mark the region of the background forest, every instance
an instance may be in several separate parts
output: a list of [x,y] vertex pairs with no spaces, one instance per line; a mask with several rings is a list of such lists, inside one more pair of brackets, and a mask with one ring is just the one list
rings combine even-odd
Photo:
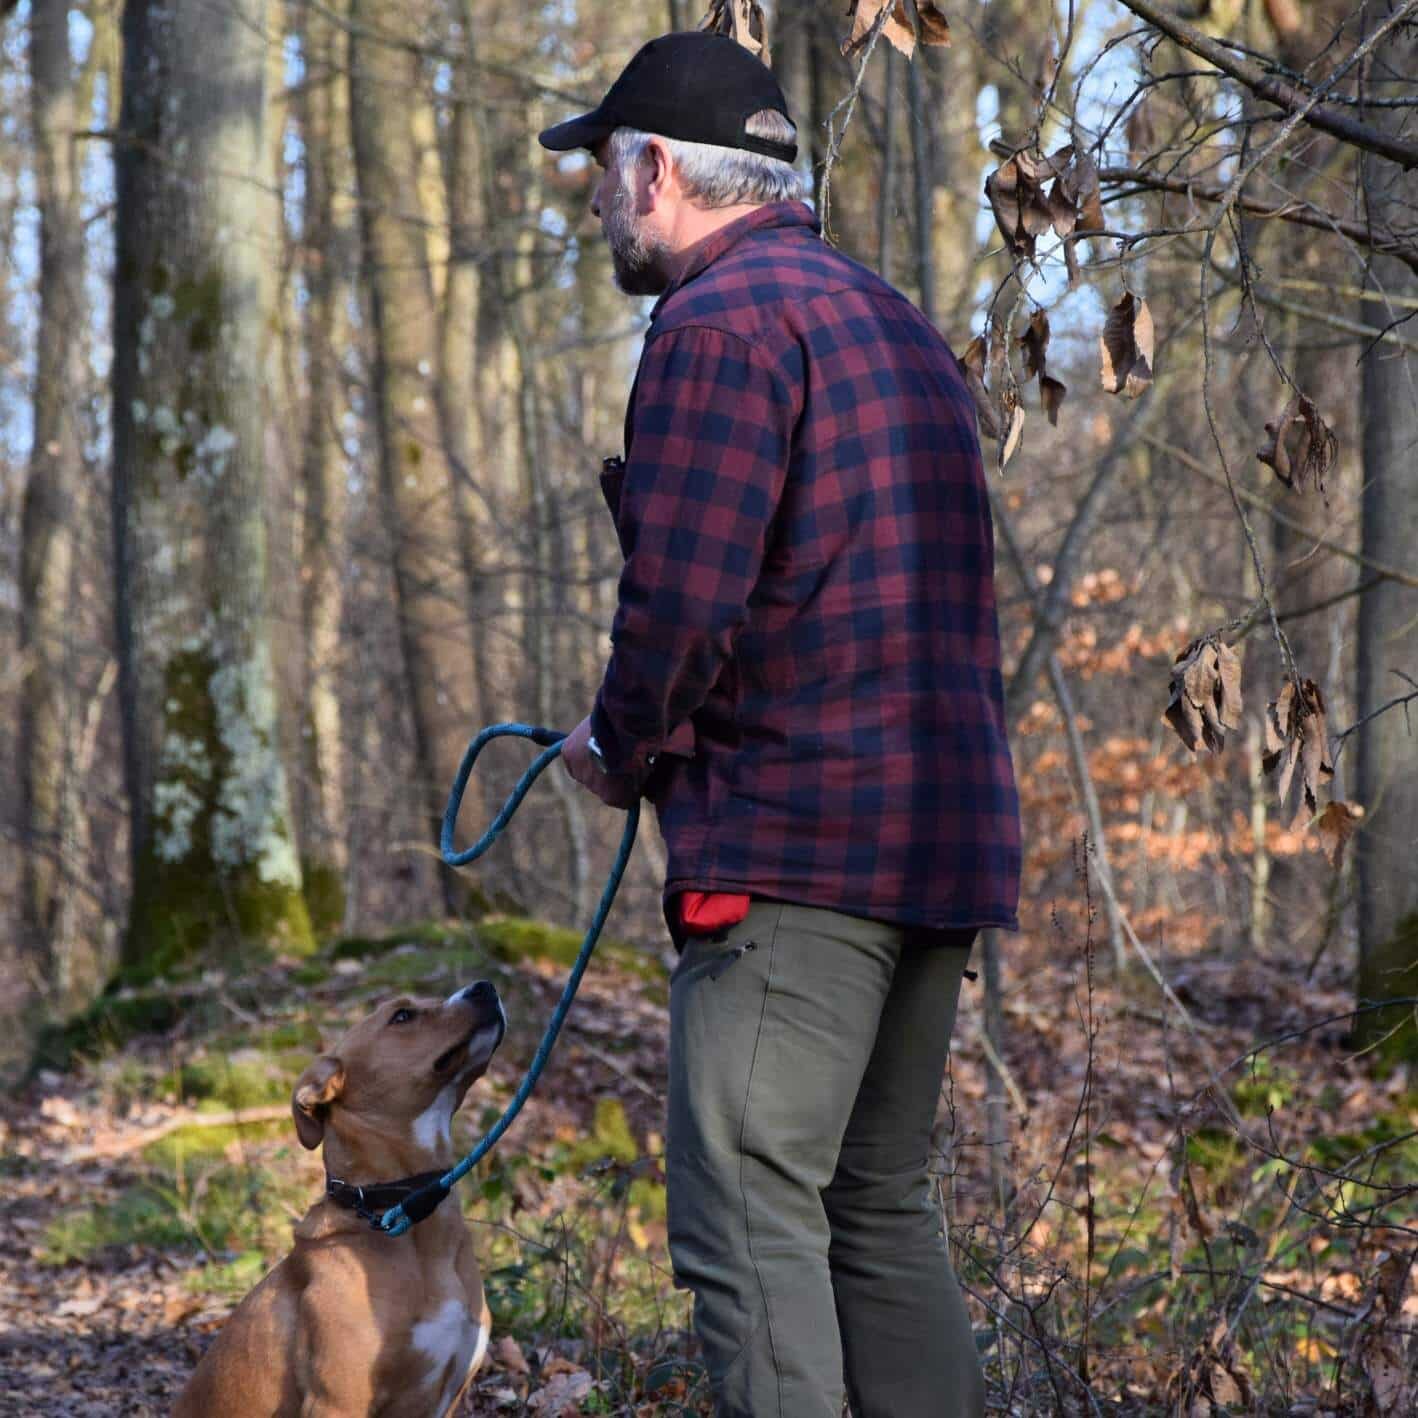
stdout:
[[[537,130],[594,102],[645,38],[710,21],[763,52],[787,91],[828,238],[902,287],[942,329],[972,376],[994,503],[1009,709],[1026,819],[1024,931],[980,940],[936,1129],[941,1190],[998,1412],[1394,1413],[1418,1402],[1418,332],[1418,0],[960,0],[621,5],[579,0],[510,10],[483,0],[0,0],[0,763],[0,1069],[14,1086],[0,1105],[0,1365],[17,1376],[0,1412],[158,1412],[229,1307],[281,1252],[320,1172],[289,1140],[289,1086],[313,1051],[382,994],[495,977],[514,1029],[454,1138],[467,1144],[520,1079],[619,841],[620,816],[548,773],[492,857],[463,874],[439,867],[436,823],[470,734],[499,719],[572,727],[590,707],[603,663],[620,559],[595,476],[620,430],[649,304],[617,293],[590,200],[591,164],[539,149]],[[706,1412],[663,1246],[663,850],[648,820],[597,963],[542,1092],[469,1194],[500,1339],[467,1412]],[[467,843],[526,763],[511,747],[485,756],[462,818]]]

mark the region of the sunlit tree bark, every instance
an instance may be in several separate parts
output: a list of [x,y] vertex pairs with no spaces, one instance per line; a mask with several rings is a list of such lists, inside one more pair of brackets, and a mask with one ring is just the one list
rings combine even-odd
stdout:
[[[1359,732],[1359,796],[1368,811],[1359,839],[1360,955],[1357,992],[1361,1003],[1418,994],[1418,741],[1410,705],[1381,714]],[[1363,359],[1363,551],[1369,558],[1393,565],[1410,566],[1418,539],[1418,359],[1391,344],[1370,344]],[[1359,713],[1363,719],[1413,687],[1418,675],[1418,593],[1391,581],[1371,588],[1360,600],[1358,660]],[[1371,219],[1401,230],[1418,209],[1418,172],[1378,158],[1364,158],[1364,189]],[[1383,329],[1412,313],[1392,298],[1418,298],[1418,274],[1393,257],[1375,256],[1363,315],[1368,326]],[[1391,35],[1376,55],[1370,78],[1373,97],[1411,95],[1413,74],[1418,73],[1418,33],[1410,26]],[[1359,1015],[1359,1036],[1368,1042],[1388,1037],[1387,1048],[1418,1058],[1417,1010],[1411,1005]],[[1396,134],[1405,123],[1403,108],[1374,109],[1369,121]]]
[[349,147],[349,116],[342,0],[334,0],[326,10],[302,9],[305,80],[298,108],[306,175],[304,250],[308,302],[305,330],[307,402],[302,463],[301,575],[305,717],[302,736],[304,759],[303,867],[312,914],[322,929],[342,923],[347,850],[344,732],[340,684],[347,463],[344,424],[347,408],[341,366],[351,338],[348,304],[358,257],[358,235]]
[[33,445],[23,505],[20,592],[20,652],[22,661],[20,782],[22,831],[25,837],[21,907],[22,928],[35,971],[57,1009],[72,1005],[87,981],[64,925],[61,901],[77,889],[70,877],[86,865],[86,817],[78,809],[74,752],[80,715],[76,570],[86,500],[75,392],[83,386],[81,339],[83,250],[76,129],[78,108],[70,51],[67,4],[35,0],[30,11],[30,80],[35,182],[40,221],[39,312],[33,406]]
[[279,740],[267,605],[263,387],[269,379],[279,234],[268,46],[280,44],[279,9],[267,0],[233,0],[222,6],[132,0],[124,15],[124,97],[118,142],[113,391],[113,511],[116,569],[115,597],[135,885],[126,944],[129,961],[157,969],[216,941],[308,949],[311,939]]
[[[426,807],[431,845],[436,843],[447,791],[473,724],[474,681],[462,557],[454,497],[437,414],[438,320],[418,183],[419,155],[408,98],[420,83],[413,18],[402,10],[351,0],[350,100],[365,269],[375,351],[374,398],[382,486],[395,542],[394,563],[407,694],[413,722],[419,782],[416,790]],[[452,905],[452,881],[444,874],[445,904]]]

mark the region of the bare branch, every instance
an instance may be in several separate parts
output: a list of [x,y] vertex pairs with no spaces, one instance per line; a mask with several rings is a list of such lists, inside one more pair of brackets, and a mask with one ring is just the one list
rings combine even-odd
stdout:
[[[1378,232],[1363,224],[1290,204],[1274,204],[1241,195],[1234,203],[1250,216],[1280,220],[1339,235],[1360,245],[1402,261],[1418,275],[1418,247]],[[1131,167],[1110,166],[1099,170],[1100,181],[1105,183],[1128,184],[1145,189],[1172,193],[1201,201],[1218,202],[1224,199],[1227,190],[1222,186],[1166,176]]]
[[[1217,69],[1246,86],[1260,98],[1274,104],[1291,114],[1302,114],[1304,122],[1352,146],[1383,156],[1407,169],[1418,166],[1418,146],[1361,123],[1328,106],[1315,103],[1313,95],[1267,72],[1258,64],[1242,58],[1151,0],[1120,0],[1126,8]],[[1387,29],[1418,12],[1418,0],[1410,0],[1388,17]]]

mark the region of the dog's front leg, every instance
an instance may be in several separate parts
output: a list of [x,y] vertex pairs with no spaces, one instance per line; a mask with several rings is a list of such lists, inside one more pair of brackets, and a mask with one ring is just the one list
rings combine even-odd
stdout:
[[369,1315],[352,1314],[343,1294],[337,1294],[333,1285],[311,1284],[302,1295],[299,1324],[294,1339],[302,1399],[300,1418],[351,1418],[372,1413],[375,1408],[375,1359],[381,1348],[380,1336]]
[[490,1340],[491,1316],[486,1300],[479,1267],[470,1234],[465,1231],[461,1236],[455,1262],[455,1267],[465,1294],[469,1316],[477,1316],[477,1333],[473,1354],[464,1378],[442,1418],[449,1418],[457,1412],[475,1376],[483,1365]]

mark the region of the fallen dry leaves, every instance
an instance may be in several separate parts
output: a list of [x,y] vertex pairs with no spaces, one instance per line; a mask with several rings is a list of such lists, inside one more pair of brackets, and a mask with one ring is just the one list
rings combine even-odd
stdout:
[[[65,1418],[163,1412],[235,1297],[193,1294],[187,1282],[202,1258],[193,1250],[122,1246],[83,1264],[41,1265],[44,1227],[64,1208],[110,1201],[120,1192],[133,1155],[63,1167],[74,1146],[153,1126],[153,1115],[104,1096],[87,1064],[70,1075],[47,1075],[16,1097],[0,1099],[0,1147],[7,1159],[0,1244],[0,1409]],[[1077,1091],[1091,1070],[1098,1093],[1095,1163],[1106,1190],[1099,1208],[1099,1275],[1119,1246],[1128,1208],[1150,1204],[1156,1184],[1166,1190],[1174,1129],[1219,1124],[1208,1103],[1206,1055],[1189,1031],[1163,1027],[1150,1002],[1113,978],[1099,981],[1097,1003],[1103,1025],[1092,1060],[1076,1016],[1080,976],[1077,942],[1047,928],[1013,939],[1003,961],[1006,1060],[1028,1107],[1028,1126],[1013,1129],[1011,1165],[1020,1182],[1020,1215],[1040,1209],[1040,1224],[1021,1246],[1031,1266],[1082,1265],[1074,1194],[1043,1201],[1076,1120]],[[534,1164],[584,1135],[598,1100],[613,1092],[648,1154],[662,1147],[665,1010],[661,980],[647,983],[599,960],[590,972],[551,1071],[505,1148]],[[1164,969],[1215,1058],[1233,1059],[1256,1042],[1298,1029],[1351,1003],[1346,982],[1333,974],[1306,979],[1303,961],[1281,951],[1275,960],[1185,954],[1169,928]],[[586,1339],[507,1331],[494,1294],[495,1333],[488,1360],[459,1418],[523,1412],[535,1414],[705,1412],[681,1379],[638,1358],[642,1388],[629,1400],[613,1395]],[[1336,1253],[1264,1276],[1359,1314],[1346,1372],[1366,1385],[1375,1404],[1408,1402],[1411,1354],[1402,1334],[1414,1319],[1396,1264]],[[1338,1026],[1299,1037],[1286,1048],[1288,1101],[1267,1123],[1296,1152],[1327,1131],[1359,1133],[1380,1113],[1405,1108],[1401,1076],[1378,1081],[1339,1044]],[[992,1215],[979,987],[966,987],[940,1122],[950,1139],[953,1205],[962,1228]],[[1251,1246],[1235,1196],[1193,1168],[1192,1186],[1165,1198],[1160,1225],[1178,1228],[1178,1278],[1162,1300],[1184,1314],[1198,1301],[1198,1280],[1185,1270],[1187,1234],[1205,1234],[1213,1246]],[[496,1062],[488,1108],[506,1099],[559,990],[564,970],[527,964],[514,970],[519,1000],[510,1053]],[[1213,1412],[1269,1411],[1269,1392],[1247,1396],[1244,1366],[1205,1327],[1191,1338],[1193,1394]],[[1175,1369],[1130,1341],[1094,1350],[1096,1382],[1137,1396],[1139,1413],[1157,1411]],[[537,1164],[519,1169],[529,1218],[569,1217],[613,1229],[613,1218],[572,1195],[567,1174],[548,1182]],[[1104,1307],[1138,1278],[1126,1265],[1099,1297]],[[1334,1357],[1317,1347],[1296,1357],[1317,1371]],[[1248,1310],[1248,1324],[1275,1295],[1262,1287]],[[474,1136],[477,1118],[458,1118],[460,1141]],[[253,1142],[269,1158],[288,1142]],[[352,1001],[361,987],[353,977],[339,979]],[[477,1245],[488,1246],[488,1230],[476,1227]]]

